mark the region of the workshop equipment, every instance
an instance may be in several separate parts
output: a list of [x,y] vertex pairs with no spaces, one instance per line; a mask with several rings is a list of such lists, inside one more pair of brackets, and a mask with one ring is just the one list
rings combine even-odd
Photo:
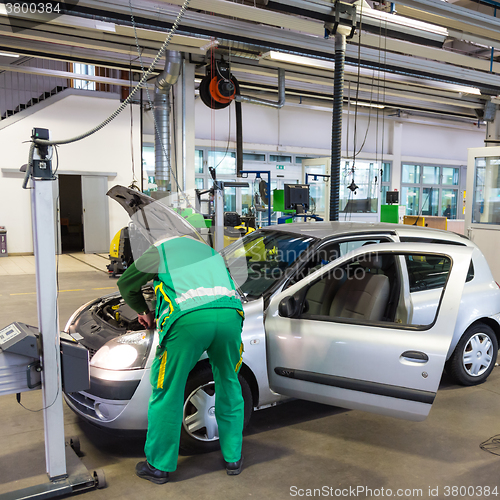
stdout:
[[[49,130],[34,128],[30,155],[23,183],[25,190],[31,178],[32,220],[35,263],[38,318],[38,329],[17,321],[0,331],[0,376],[8,378],[5,391],[19,393],[25,390],[35,389],[41,381],[44,423],[46,470],[49,481],[36,484],[27,479],[23,488],[23,480],[17,482],[22,488],[0,495],[0,500],[35,499],[46,499],[78,493],[106,485],[102,471],[89,472],[76,455],[78,439],[65,442],[63,406],[63,377],[67,384],[66,390],[84,390],[89,387],[89,370],[88,351],[70,338],[61,339],[59,327],[57,302],[58,290],[57,284],[53,184],[57,179],[52,170],[51,158],[53,146],[38,146],[37,139],[51,140]],[[63,364],[61,358],[68,361]]]
[[116,277],[121,275],[133,262],[133,257],[130,244],[129,231],[128,227],[124,227],[118,231],[112,240],[110,246],[110,250],[109,254],[110,264],[107,265],[108,272],[110,273],[110,277]]

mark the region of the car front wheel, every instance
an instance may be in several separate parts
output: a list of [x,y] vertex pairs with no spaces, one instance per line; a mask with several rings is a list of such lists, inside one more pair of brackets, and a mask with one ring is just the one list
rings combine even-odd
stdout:
[[[218,425],[215,416],[215,386],[211,367],[206,364],[196,368],[191,372],[186,385],[181,436],[180,449],[187,454],[209,452],[220,448],[219,441]],[[253,409],[253,400],[251,390],[246,380],[239,373],[239,379],[242,390],[242,394],[244,401],[244,428],[248,425]]]
[[496,362],[498,351],[498,344],[496,336],[492,328],[484,323],[478,323],[468,328],[459,341],[452,356],[447,364],[448,372],[455,381],[463,385],[468,386],[476,385],[482,383],[487,379],[494,367]]

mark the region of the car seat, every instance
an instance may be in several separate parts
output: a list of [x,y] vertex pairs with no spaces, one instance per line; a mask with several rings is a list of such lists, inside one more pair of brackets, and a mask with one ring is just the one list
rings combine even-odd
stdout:
[[360,277],[358,272],[348,278],[340,287],[332,300],[329,312],[330,317],[350,318],[374,321],[382,321],[389,300],[390,288],[389,278],[383,274],[378,274],[378,270],[383,269],[383,257],[374,254],[367,256],[366,260],[358,262],[364,271]]

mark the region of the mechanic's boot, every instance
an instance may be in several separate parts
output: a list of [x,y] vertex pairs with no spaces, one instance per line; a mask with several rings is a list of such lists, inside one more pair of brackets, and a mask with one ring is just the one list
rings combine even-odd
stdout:
[[236,475],[240,474],[242,467],[243,459],[243,455],[238,462],[225,462],[226,466],[226,471],[228,475]]
[[155,468],[146,461],[143,461],[136,464],[136,475],[141,478],[146,479],[154,483],[159,484],[163,484],[169,481],[169,472],[159,470]]

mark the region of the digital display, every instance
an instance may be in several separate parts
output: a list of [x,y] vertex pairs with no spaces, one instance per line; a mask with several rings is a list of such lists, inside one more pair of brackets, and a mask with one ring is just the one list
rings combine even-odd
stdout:
[[9,325],[9,326],[0,331],[0,343],[4,343],[10,339],[12,337],[20,333],[19,329],[17,328],[13,325]]

